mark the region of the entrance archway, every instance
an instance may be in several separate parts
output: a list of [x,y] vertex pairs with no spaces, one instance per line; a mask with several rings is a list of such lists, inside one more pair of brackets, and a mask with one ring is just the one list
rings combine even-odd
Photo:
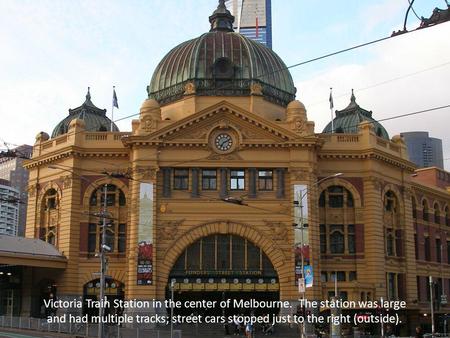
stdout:
[[[99,300],[100,290],[100,279],[96,279],[90,281],[84,285],[83,292],[83,314],[87,314],[89,318],[92,316],[98,316],[99,312],[97,308],[87,307],[85,299]],[[113,303],[114,299],[124,300],[124,284],[116,280],[112,279],[106,278],[105,291],[105,296],[109,302]],[[117,311],[116,307],[111,306],[105,308],[105,315],[112,314],[113,311]]]
[[[170,283],[174,284],[174,299],[178,301],[207,300],[216,301],[216,308],[207,309],[200,309],[205,314],[217,315],[243,314],[264,314],[270,312],[276,313],[277,309],[268,310],[248,307],[248,308],[233,306],[225,310],[219,308],[219,301],[229,299],[234,299],[247,301],[252,299],[270,301],[279,300],[279,282],[278,275],[273,265],[263,250],[248,239],[232,234],[214,234],[200,238],[188,246],[178,257],[169,274],[169,278],[166,290],[166,298],[171,298]],[[175,313],[186,315],[192,313],[192,309],[182,308],[176,310]]]

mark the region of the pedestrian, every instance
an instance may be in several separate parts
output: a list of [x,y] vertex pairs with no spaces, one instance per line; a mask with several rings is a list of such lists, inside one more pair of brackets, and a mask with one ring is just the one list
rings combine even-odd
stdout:
[[253,328],[253,326],[250,321],[248,324],[247,322],[245,329],[245,333],[247,338],[252,338]]
[[417,338],[423,338],[424,336],[422,330],[420,326],[418,326],[418,328],[417,326],[415,330],[416,332],[416,333],[414,337]]

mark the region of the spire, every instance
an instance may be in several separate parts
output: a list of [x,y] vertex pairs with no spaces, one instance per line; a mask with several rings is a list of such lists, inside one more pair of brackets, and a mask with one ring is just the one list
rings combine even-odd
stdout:
[[220,0],[217,8],[209,18],[211,25],[210,32],[217,31],[221,31],[232,32],[233,28],[234,16],[231,15],[230,11],[228,11],[225,5],[225,0]]
[[86,98],[86,99],[84,103],[83,104],[83,105],[87,105],[94,106],[91,100],[90,88],[89,86],[87,91]]
[[354,90],[352,87],[351,102],[352,103],[356,103],[356,98],[354,94]]

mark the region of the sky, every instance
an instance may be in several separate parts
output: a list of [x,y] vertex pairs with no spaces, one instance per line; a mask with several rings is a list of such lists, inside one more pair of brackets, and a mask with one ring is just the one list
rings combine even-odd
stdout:
[[[209,30],[208,17],[217,6],[217,0],[182,1],[178,0],[98,0],[94,1],[74,0],[1,0],[0,6],[0,149],[4,149],[3,141],[11,147],[25,143],[33,144],[38,133],[44,131],[50,134],[58,122],[68,115],[68,109],[82,105],[89,85],[94,104],[111,112],[112,86],[115,85],[120,109],[114,111],[114,120],[139,113],[140,106],[146,97],[146,88],[157,64],[171,48],[186,40],[196,37]],[[373,112],[374,119],[382,119],[450,104],[449,90],[450,72],[450,23],[445,23],[290,69],[297,89],[297,98],[306,105],[309,120],[315,121],[316,132],[320,132],[331,119],[328,101],[330,86],[333,90],[335,110],[347,107],[353,87],[357,102],[362,107]],[[273,49],[289,66],[326,54],[384,37],[403,27],[408,0],[345,0],[338,1],[272,0]],[[430,131],[430,136],[443,139],[444,161],[445,168],[450,171],[450,107],[425,113],[383,122],[390,136],[407,131]],[[435,7],[446,8],[445,0],[415,0],[413,9],[418,16],[429,17]],[[409,31],[418,27],[419,21],[411,11],[406,24]],[[131,130],[131,117],[117,123],[122,132]]]

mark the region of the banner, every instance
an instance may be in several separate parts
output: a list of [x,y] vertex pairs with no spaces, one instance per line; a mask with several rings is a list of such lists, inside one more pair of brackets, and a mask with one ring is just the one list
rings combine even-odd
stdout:
[[304,267],[304,274],[305,284],[306,288],[314,286],[313,285],[313,270],[311,265],[307,265],[305,266]]
[[296,225],[294,229],[294,233],[295,271],[295,279],[297,282],[299,278],[303,277],[302,270],[302,256],[304,264],[309,264],[309,248],[308,225],[308,186],[297,184],[293,186],[294,197],[293,195],[294,205],[294,222]]
[[153,183],[140,183],[139,215],[138,234],[138,248],[137,271],[137,285],[151,285],[153,277],[153,259],[152,261],[153,253]]

